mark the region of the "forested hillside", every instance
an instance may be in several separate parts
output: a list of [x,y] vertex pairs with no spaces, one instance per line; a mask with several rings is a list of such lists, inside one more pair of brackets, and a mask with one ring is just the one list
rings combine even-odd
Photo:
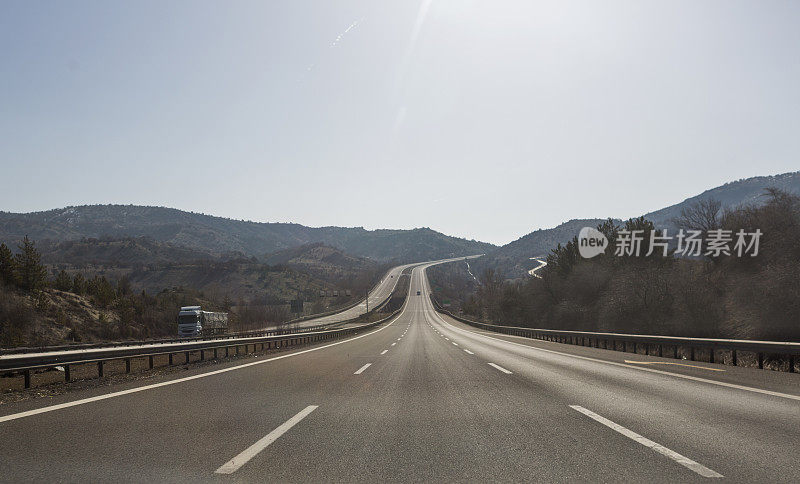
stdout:
[[401,262],[420,261],[482,253],[495,247],[489,244],[452,237],[424,228],[409,230],[366,230],[362,228],[326,227],[313,228],[297,224],[281,223],[261,223],[235,220],[167,208],[129,205],[90,205],[23,214],[0,212],[0,241],[12,243],[27,235],[43,244],[86,239],[148,238],[154,241],[205,253],[220,255],[239,253],[249,256],[258,256],[311,243],[321,243],[338,248],[349,254],[384,261],[394,260]]
[[175,316],[180,305],[200,305],[208,309],[230,312],[232,329],[251,329],[279,324],[298,316],[289,311],[291,299],[302,299],[305,303],[304,314],[318,313],[348,305],[359,297],[381,277],[387,266],[346,255],[331,247],[316,245],[295,249],[292,257],[273,265],[251,258],[201,259],[199,253],[140,239],[102,240],[85,240],[46,247],[45,258],[32,239],[24,238],[11,247],[0,243],[0,346],[39,345],[84,341],[131,339],[171,336],[175,334]]
[[[768,201],[767,191],[772,188],[795,194],[800,194],[800,171],[780,175],[756,177],[734,181],[706,191],[677,204],[643,215],[658,228],[676,228],[675,220],[681,216],[682,211],[699,203],[714,201],[721,212],[732,210],[745,205],[757,207],[762,205]],[[581,228],[596,226],[602,219],[575,219],[564,223],[554,228],[537,230],[501,247],[488,251],[487,256],[476,261],[475,265],[482,270],[488,268],[495,270],[501,278],[525,278],[527,272],[538,264],[529,258],[545,256],[559,244],[565,244],[578,234]],[[613,219],[618,223],[623,222],[618,219]]]
[[[765,196],[766,203],[728,211],[708,219],[704,234],[716,229],[753,233],[758,229],[762,234],[756,256],[752,251],[741,256],[735,251],[690,258],[663,256],[659,253],[617,256],[612,249],[590,260],[579,256],[577,238],[557,247],[547,258],[548,265],[538,273],[543,277],[507,282],[492,269],[486,269],[479,275],[480,283],[476,290],[462,305],[461,309],[471,317],[500,324],[541,328],[701,337],[741,338],[800,341],[800,306],[798,300],[800,283],[800,197],[773,189]],[[655,229],[654,223],[642,217],[620,224],[610,219],[597,227],[614,247],[620,230],[642,230],[645,241]],[[432,286],[447,288],[446,282],[437,281],[435,271]],[[680,225],[688,230],[696,227]],[[699,203],[693,208],[703,209]]]

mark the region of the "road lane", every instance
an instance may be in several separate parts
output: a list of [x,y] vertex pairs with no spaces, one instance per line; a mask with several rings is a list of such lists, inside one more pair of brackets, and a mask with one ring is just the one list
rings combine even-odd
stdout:
[[[800,475],[793,449],[798,448],[798,403],[792,400],[600,362],[604,350],[558,345],[561,354],[541,350],[556,346],[491,337],[434,312],[427,296],[429,289],[421,267],[412,271],[409,297],[401,313],[392,323],[356,339],[301,354],[206,377],[0,423],[0,480],[142,481],[147,480],[243,482],[264,481],[517,481],[524,480],[685,481],[705,479],[687,466],[630,438],[633,433],[731,480],[796,481]],[[310,405],[318,406],[311,414],[254,454],[228,476],[215,473],[224,464]],[[584,408],[630,432],[626,436],[574,409]],[[0,406],[0,416],[32,403]],[[353,371],[367,367],[356,377]]]
[[[778,481],[791,481],[800,474],[800,468],[793,453],[759,452],[752,449],[798,448],[800,444],[800,406],[792,394],[765,394],[706,382],[713,377],[706,372],[700,380],[686,380],[684,374],[704,370],[692,368],[681,368],[674,373],[667,371],[645,371],[632,365],[620,365],[615,359],[631,358],[630,354],[519,338],[496,337],[439,314],[431,313],[431,324],[437,330],[468,348],[485,361],[493,361],[509,369],[532,384],[544,386],[552,397],[569,405],[581,405],[708,466],[726,476],[747,481],[767,475]],[[763,370],[732,368],[731,372],[712,375],[742,379],[752,386],[766,380],[774,387],[785,391],[798,390],[797,375],[788,373],[765,375]]]

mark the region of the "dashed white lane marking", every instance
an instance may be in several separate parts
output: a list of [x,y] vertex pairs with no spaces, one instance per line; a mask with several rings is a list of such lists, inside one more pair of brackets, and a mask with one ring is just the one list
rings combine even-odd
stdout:
[[464,350],[467,354],[474,355],[474,353],[467,349],[464,349]]
[[367,363],[356,371],[354,374],[357,375],[361,374],[363,372],[370,366],[371,366],[371,363]]
[[383,355],[387,353],[388,352],[388,348],[387,350],[384,350],[379,354]]
[[271,362],[294,357],[304,354],[343,344],[366,337],[384,330],[396,322],[400,316],[400,314],[388,324],[376,330],[355,337],[321,346],[261,360],[190,376],[115,392],[35,409],[7,415],[0,417],[0,423],[26,417],[99,401],[157,388],[194,380]]
[[452,342],[453,345],[457,346],[459,345],[455,342]]
[[[559,355],[577,359],[621,367],[668,376],[741,390],[793,400],[800,401],[800,395],[789,394],[758,388],[746,386],[688,375],[650,368],[646,368],[622,363],[552,350],[515,342],[487,335],[483,332],[465,330],[457,327],[445,321],[436,313],[437,318],[444,324],[462,333],[470,334],[535,351]],[[510,335],[502,335],[511,338],[517,338],[533,342],[539,342],[526,337]]]
[[398,342],[399,341],[403,338],[401,337],[402,338],[398,338]]
[[390,345],[393,346],[394,346],[398,343],[394,342]]
[[682,455],[644,437],[583,407],[576,405],[570,405],[571,408],[583,414],[621,434],[665,456],[704,477],[711,478],[720,478],[724,476]]
[[218,468],[214,473],[221,474],[232,474],[272,443],[316,409],[318,405],[310,405],[304,409],[261,439],[256,442],[245,450]]
[[489,362],[488,364],[498,370],[504,373],[508,374],[512,374],[512,372],[494,363]]

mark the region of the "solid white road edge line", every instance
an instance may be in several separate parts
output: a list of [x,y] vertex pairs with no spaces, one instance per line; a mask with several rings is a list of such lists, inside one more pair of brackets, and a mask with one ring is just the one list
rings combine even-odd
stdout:
[[512,372],[494,363],[489,362],[488,364],[498,370],[504,373],[508,374],[512,374]]
[[[566,353],[513,342],[504,339],[486,335],[480,332],[465,330],[452,325],[443,320],[437,312],[436,314],[441,322],[457,331],[509,344],[526,348],[530,350],[537,351],[589,361],[663,375],[678,378],[710,384],[777,397],[800,401],[800,395],[795,395],[730,383],[713,380],[661,370],[651,368],[647,368],[589,357]],[[506,335],[510,337],[519,338],[534,342],[540,342],[540,340],[516,336]]]
[[276,440],[295,425],[319,407],[316,405],[310,405],[304,409],[261,439],[233,458],[217,469],[214,473],[221,474],[232,474]]
[[711,478],[720,478],[724,476],[682,455],[644,437],[583,407],[576,405],[570,405],[571,408],[583,414],[642,445],[651,449],[665,456],[704,477]]
[[374,334],[391,326],[403,314],[401,313],[386,325],[374,331],[345,340],[309,349],[235,366],[158,383],[110,393],[45,407],[3,416],[0,416],[0,423],[21,418],[98,401],[171,385],[203,378],[274,361],[292,357],[346,343]]
[[362,373],[364,371],[370,366],[371,366],[371,363],[368,363],[364,365],[355,372],[354,375],[358,375]]

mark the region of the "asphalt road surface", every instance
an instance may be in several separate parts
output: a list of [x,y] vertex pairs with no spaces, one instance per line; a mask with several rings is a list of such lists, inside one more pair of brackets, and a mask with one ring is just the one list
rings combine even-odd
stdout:
[[[391,269],[371,291],[368,295],[369,307],[373,308],[388,298],[394,289],[402,272],[408,268],[420,265],[419,263],[415,263],[395,267]],[[297,327],[303,327],[340,322],[356,318],[367,311],[367,305],[365,301],[361,301],[358,305],[341,312],[331,315],[323,317],[311,319],[297,323]],[[462,260],[466,259],[463,257],[424,263],[427,264],[434,264]]]
[[699,481],[706,480],[800,482],[800,379],[798,375],[693,362],[686,367],[673,360],[484,333],[437,314],[430,304],[423,267],[414,267],[409,299],[401,314],[388,324],[347,339],[185,371],[175,375],[69,393],[49,399],[36,399],[0,406],[0,481],[212,481],[216,482],[293,481],[381,482],[386,481]]

